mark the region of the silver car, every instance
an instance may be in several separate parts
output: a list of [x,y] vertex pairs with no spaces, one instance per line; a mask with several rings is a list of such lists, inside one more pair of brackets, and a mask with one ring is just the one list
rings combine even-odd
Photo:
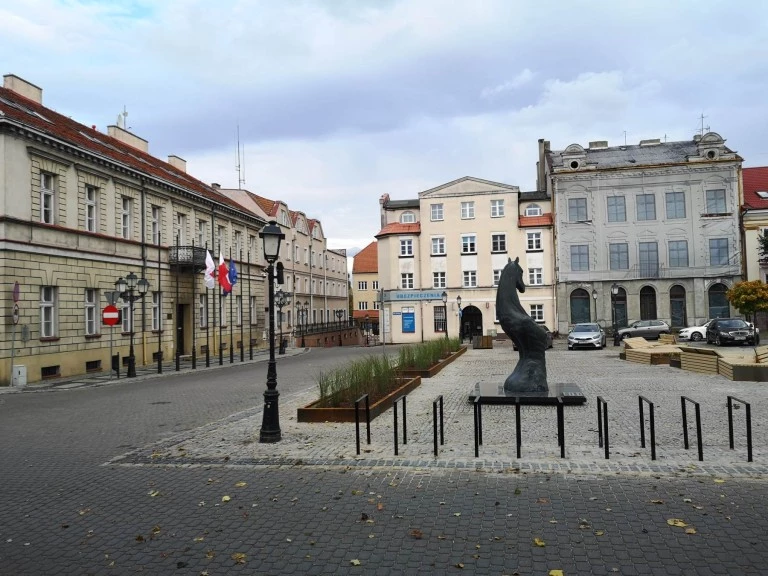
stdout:
[[578,348],[591,348],[600,349],[606,346],[606,335],[601,326],[596,323],[581,323],[573,326],[568,335],[567,342],[568,349],[571,350]]

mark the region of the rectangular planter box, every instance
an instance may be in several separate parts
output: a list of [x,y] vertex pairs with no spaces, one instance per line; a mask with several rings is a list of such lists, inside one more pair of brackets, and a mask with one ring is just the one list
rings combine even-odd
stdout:
[[[317,406],[320,399],[308,405],[297,410],[297,421],[304,423],[343,422],[355,422],[355,407],[338,408]],[[408,379],[399,387],[385,397],[370,406],[371,421],[392,406],[393,401],[403,394],[407,394],[419,386],[421,382],[421,378],[417,376]],[[365,420],[364,404],[360,408],[360,416],[361,422]]]
[[406,369],[399,372],[406,378],[418,376],[422,378],[430,378],[438,373],[446,366],[453,362],[457,358],[466,352],[468,346],[462,346],[457,351],[428,369],[424,370],[412,369]]

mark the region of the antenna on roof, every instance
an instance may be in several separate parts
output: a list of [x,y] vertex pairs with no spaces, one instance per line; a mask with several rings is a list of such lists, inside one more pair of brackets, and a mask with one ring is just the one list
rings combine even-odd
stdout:
[[624,144],[626,147],[627,143],[627,130],[623,131],[624,135]]
[[[239,130],[239,123],[237,126],[237,163],[236,167],[238,175],[238,189],[243,189],[243,185],[245,184],[245,170],[242,164],[241,155],[240,141]],[[243,149],[243,157],[244,155],[244,147]]]
[[705,133],[705,129],[708,132],[710,128],[708,125],[705,127],[704,123],[704,119],[708,117],[702,113],[700,116],[700,121],[701,125],[700,132],[702,137]]
[[128,114],[125,104],[124,107],[123,112],[119,113],[117,119],[117,126],[125,130],[128,130],[127,123],[127,118]]

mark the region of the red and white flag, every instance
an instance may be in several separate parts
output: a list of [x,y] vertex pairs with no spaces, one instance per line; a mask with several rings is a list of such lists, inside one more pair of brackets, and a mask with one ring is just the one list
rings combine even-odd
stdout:
[[223,290],[225,296],[229,294],[232,290],[232,286],[229,280],[229,272],[223,258],[223,255],[220,253],[219,267],[218,272],[218,279],[219,283]]
[[206,268],[204,274],[204,283],[207,289],[212,289],[215,285],[215,281],[214,277],[215,273],[215,264],[209,250],[207,251],[205,260]]

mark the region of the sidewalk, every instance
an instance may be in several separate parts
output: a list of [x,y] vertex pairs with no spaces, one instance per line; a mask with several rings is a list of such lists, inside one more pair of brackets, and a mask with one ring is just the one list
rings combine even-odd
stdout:
[[[229,355],[225,354],[221,366],[218,356],[210,356],[210,366],[206,367],[206,356],[196,358],[195,368],[193,368],[191,356],[185,356],[181,358],[177,372],[175,360],[162,363],[162,372],[158,373],[158,368],[156,363],[150,365],[136,366],[136,377],[130,380],[144,380],[176,374],[188,373],[194,371],[223,369],[228,367],[268,361],[269,357],[269,349],[253,349],[253,360],[250,360],[249,351],[245,351],[244,358],[241,363],[239,354],[235,354],[234,362],[230,363]],[[5,386],[0,387],[0,394],[9,393],[32,392],[54,389],[69,389],[93,386],[100,386],[126,381],[127,367],[121,367],[119,379],[116,374],[105,371],[95,373],[38,381],[21,388],[17,387]],[[305,353],[310,348],[292,348],[288,347],[284,355],[279,355],[276,348],[275,355],[276,360],[287,357]]]
[[[524,406],[521,413],[522,444],[520,460],[515,455],[515,409],[509,406],[483,406],[483,443],[475,459],[473,409],[467,396],[478,380],[503,381],[517,362],[517,354],[503,344],[489,350],[471,350],[434,377],[426,380],[407,397],[407,444],[403,440],[402,406],[400,412],[398,457],[394,455],[393,412],[391,408],[371,423],[372,445],[365,445],[365,423],[361,424],[362,454],[356,455],[355,423],[296,423],[296,409],[316,399],[316,389],[280,399],[282,441],[274,445],[248,442],[262,415],[259,406],[194,431],[114,460],[123,463],[189,463],[212,464],[226,459],[230,464],[307,464],[364,467],[391,466],[483,469],[501,471],[509,469],[557,472],[666,474],[727,474],[735,476],[763,476],[768,470],[768,387],[749,382],[731,382],[722,377],[697,374],[670,367],[634,364],[618,359],[619,348],[610,347],[600,351],[547,351],[548,382],[578,383],[588,400],[585,405],[565,407],[565,459],[560,457],[554,407]],[[754,462],[746,462],[745,409],[734,410],[735,450],[729,449],[726,397],[732,395],[751,403]],[[693,406],[687,411],[690,448],[684,450],[681,404],[683,394],[700,403],[704,462],[698,461],[696,429]],[[652,461],[647,405],[645,412],[646,448],[640,446],[639,394],[655,403],[655,436],[657,459]],[[444,401],[445,444],[439,447],[439,456],[433,456],[432,402],[442,394]],[[596,400],[599,395],[608,403],[610,459],[598,444]],[[175,456],[182,444],[186,453],[182,461]]]

